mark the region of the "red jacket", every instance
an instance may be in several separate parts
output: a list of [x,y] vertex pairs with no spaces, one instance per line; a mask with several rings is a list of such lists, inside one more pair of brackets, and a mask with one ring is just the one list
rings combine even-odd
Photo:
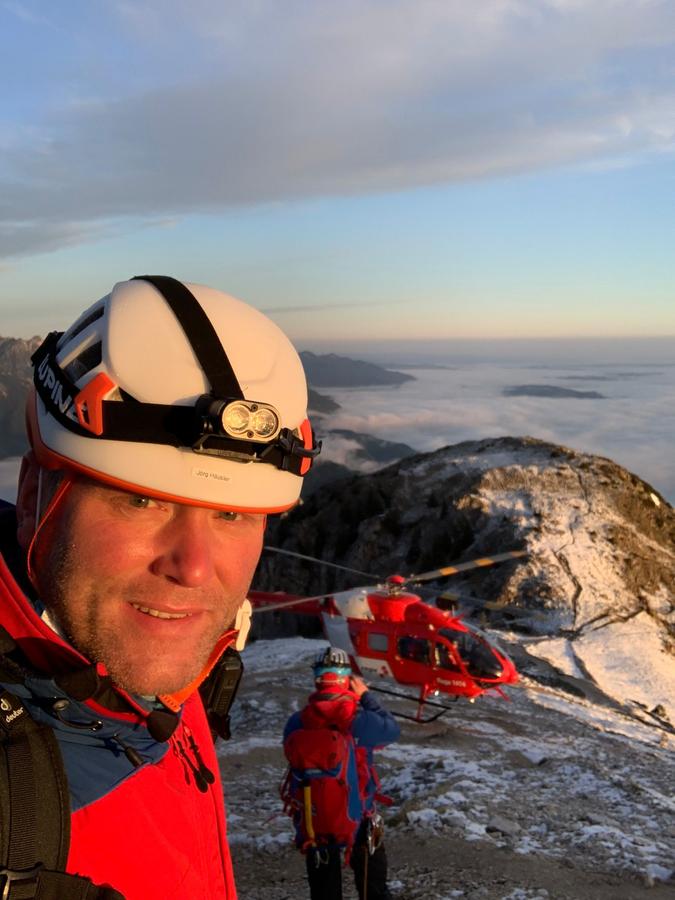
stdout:
[[[148,712],[141,702],[114,688],[122,703],[111,703],[126,711],[113,711],[100,700],[72,701],[67,711],[74,723],[96,718],[104,724],[96,733],[75,728],[36,709],[35,717],[54,728],[62,753],[71,792],[71,843],[66,872],[88,876],[93,882],[112,886],[130,900],[237,900],[226,832],[223,792],[216,755],[199,694],[195,693],[184,703],[176,730],[167,741],[156,741],[149,735],[146,723]],[[10,571],[4,558],[0,555],[0,621],[41,675],[26,686],[37,696],[67,696],[53,681],[52,676],[90,664],[42,621]],[[204,793],[197,788],[191,766],[198,765],[199,757],[216,778]],[[114,733],[137,751],[145,762],[135,769],[111,738]],[[32,715],[30,699],[22,698]],[[106,674],[100,665],[96,671]]]

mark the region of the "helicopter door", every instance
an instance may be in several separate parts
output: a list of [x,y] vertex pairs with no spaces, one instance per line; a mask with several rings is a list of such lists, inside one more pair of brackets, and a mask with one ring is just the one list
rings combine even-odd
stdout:
[[424,686],[423,691],[432,675],[431,670],[431,659],[432,643],[426,638],[413,636],[408,634],[398,638],[396,647],[395,666],[394,670],[398,681],[403,684],[411,684],[419,686]]
[[419,638],[411,636],[405,636],[398,639],[398,655],[404,660],[411,662],[419,663],[423,665],[429,665],[431,661],[431,645],[430,641],[424,638]]

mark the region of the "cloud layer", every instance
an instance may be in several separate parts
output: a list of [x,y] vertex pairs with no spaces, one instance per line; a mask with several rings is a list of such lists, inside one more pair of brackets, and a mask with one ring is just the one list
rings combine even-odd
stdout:
[[[10,124],[0,145],[0,253],[6,257],[50,249],[105,233],[115,220],[206,212],[295,198],[391,191],[578,163],[605,165],[634,162],[652,154],[671,153],[675,146],[675,82],[672,63],[675,40],[675,5],[665,0],[484,0],[480,5],[448,0],[347,0],[343,3],[262,0],[223,4],[214,0],[147,0],[142,5],[120,2],[109,7],[110,22],[97,21],[95,12],[75,26],[82,69],[73,62],[70,93],[61,92],[34,122]],[[28,3],[6,5],[5,15],[21,15],[37,30],[50,28]],[[115,59],[101,32],[114,26],[124,43],[126,58]],[[94,61],[86,41],[95,39],[98,28],[101,58]]]
[[[418,380],[390,390],[327,390],[343,407],[331,423],[331,427],[351,429],[394,441],[402,441],[423,452],[463,441],[507,435],[530,436],[608,457],[632,471],[661,492],[671,503],[675,503],[675,460],[671,451],[675,440],[675,421],[671,413],[675,402],[675,365],[649,365],[630,371],[620,363],[613,366],[576,363],[568,366],[538,365],[535,376],[538,384],[563,385],[571,375],[589,375],[589,386],[596,384],[592,377],[602,374],[604,399],[503,397],[502,388],[533,379],[533,369],[524,359],[522,365],[481,362],[479,358],[450,370],[411,370]],[[326,457],[331,457],[330,445],[326,441]]]

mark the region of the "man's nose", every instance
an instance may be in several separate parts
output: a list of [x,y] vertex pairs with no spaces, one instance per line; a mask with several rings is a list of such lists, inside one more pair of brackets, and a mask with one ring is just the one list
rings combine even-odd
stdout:
[[199,587],[209,582],[215,574],[213,550],[210,531],[205,524],[202,510],[185,509],[179,511],[171,523],[167,524],[161,536],[161,546],[152,566],[153,573],[164,577],[170,581],[185,587]]

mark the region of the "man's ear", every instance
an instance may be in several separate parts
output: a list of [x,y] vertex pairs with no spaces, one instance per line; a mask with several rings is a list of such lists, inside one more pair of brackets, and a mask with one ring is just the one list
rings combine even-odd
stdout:
[[35,458],[33,451],[29,451],[23,458],[20,471],[16,506],[17,526],[17,539],[21,548],[27,552],[36,529],[37,521],[37,509],[40,467]]

